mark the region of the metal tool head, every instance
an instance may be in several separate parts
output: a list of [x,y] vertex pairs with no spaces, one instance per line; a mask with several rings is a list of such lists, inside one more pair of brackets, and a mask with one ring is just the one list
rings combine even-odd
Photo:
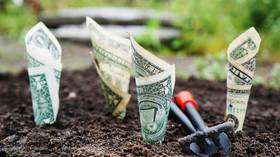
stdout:
[[179,139],[179,142],[185,151],[190,151],[199,156],[210,156],[218,153],[223,156],[228,156],[231,150],[231,143],[229,139],[227,134],[232,133],[233,131],[233,126],[231,123],[227,122],[225,123],[221,124],[209,128],[205,131],[198,131],[185,137]]

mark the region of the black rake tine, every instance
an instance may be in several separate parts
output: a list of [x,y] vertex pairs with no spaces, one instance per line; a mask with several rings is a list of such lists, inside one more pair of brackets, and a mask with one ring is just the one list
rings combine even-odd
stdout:
[[[191,143],[195,143],[200,146],[199,147],[203,148],[203,149],[207,147],[207,143],[206,142],[207,138],[211,139],[216,146],[226,155],[225,151],[220,142],[220,137],[218,136],[222,133],[224,133],[227,135],[227,133],[233,132],[233,126],[231,123],[227,122],[222,124],[221,124],[211,127],[206,131],[197,131],[197,132],[184,137],[178,140],[180,144],[184,149],[186,152],[186,150],[189,151],[188,147],[189,148],[191,144]],[[227,136],[225,137],[228,138]]]

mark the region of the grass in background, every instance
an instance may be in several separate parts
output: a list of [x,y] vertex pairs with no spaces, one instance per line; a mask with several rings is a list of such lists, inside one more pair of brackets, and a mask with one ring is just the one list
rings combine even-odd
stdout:
[[267,83],[271,86],[280,88],[280,63],[275,63],[277,64],[274,64],[269,76],[268,82],[264,82]]
[[4,35],[14,38],[19,38],[23,36],[23,32],[35,23],[35,19],[36,19],[32,12],[26,7],[22,6],[18,6],[8,1],[8,2],[0,11],[0,32],[3,36]]
[[260,58],[267,60],[272,60],[272,55],[280,60],[280,46],[279,42],[280,38],[280,1],[276,0],[242,0],[234,1],[214,0],[210,2],[205,0],[175,0],[172,4],[172,10],[183,17],[183,20],[178,21],[177,25],[183,30],[183,36],[181,40],[184,42],[184,46],[182,50],[184,54],[204,54],[215,53],[227,48],[228,44],[236,37],[250,27],[253,26],[257,29],[260,34],[262,39]]
[[[194,55],[203,55],[216,53],[226,49],[229,43],[236,37],[247,29],[252,26],[256,27],[262,38],[261,51],[260,56],[261,60],[270,61],[280,60],[280,46],[279,42],[280,38],[280,0],[238,0],[234,1],[216,0],[209,1],[207,0],[120,0],[116,1],[112,0],[59,0],[60,1],[50,0],[42,2],[45,8],[53,10],[71,7],[89,7],[112,6],[122,6],[144,8],[163,10],[172,12],[178,15],[182,18],[173,25],[182,29],[182,37],[173,41],[170,45],[167,46],[161,43],[158,43],[157,39],[152,38],[149,34],[139,38],[144,45],[156,52],[162,52],[166,53],[168,51],[173,54]],[[156,25],[152,27],[148,22],[148,27],[154,29],[160,28]]]
[[[43,9],[55,11],[62,8],[87,7],[116,6],[121,6],[154,9],[170,11],[182,17],[174,25],[182,30],[182,37],[173,41],[169,45],[163,44],[148,34],[143,35],[143,37],[139,37],[144,46],[150,48],[156,52],[167,54],[200,55],[213,54],[226,49],[228,45],[232,40],[251,26],[255,26],[262,38],[262,42],[259,56],[260,60],[271,61],[280,61],[280,0],[238,0],[234,1],[214,0],[210,2],[207,0],[117,0],[119,1],[111,0],[45,0],[40,3],[42,3]],[[22,31],[26,28],[35,23],[35,18],[27,7],[17,6],[10,4],[7,7],[6,12],[0,11],[0,31],[14,37],[20,36]],[[147,23],[148,28],[152,30],[158,29],[160,25],[156,19]]]

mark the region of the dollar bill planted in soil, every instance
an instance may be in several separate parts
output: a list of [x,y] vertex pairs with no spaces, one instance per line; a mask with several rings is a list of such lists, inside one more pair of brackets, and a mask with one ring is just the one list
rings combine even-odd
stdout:
[[150,143],[160,142],[161,143],[164,139],[166,128],[173,92],[175,81],[175,65],[170,65],[152,54],[143,48],[130,36],[133,57],[136,79],[135,77],[136,82],[137,96],[138,100],[140,117],[141,127],[141,133],[144,140]]
[[93,48],[93,52],[91,52],[92,59],[95,66],[97,70],[99,77],[101,78],[103,90],[109,112],[111,112],[113,116],[122,119],[125,117],[126,112],[126,108],[130,99],[130,94],[128,93],[130,77],[131,67],[132,64],[130,44],[129,40],[118,36],[113,35],[107,32],[91,18],[86,17],[87,26],[91,33],[91,40]]
[[256,66],[256,55],[258,52],[261,40],[260,36],[255,29],[252,27],[243,33],[232,42],[229,46],[227,51],[228,59],[229,63],[228,63],[227,86],[227,98],[226,119],[234,124],[235,131],[239,131],[242,130],[243,124],[245,119],[246,111],[253,79],[254,73]]
[[62,69],[61,58],[62,53],[61,48],[57,40],[44,24],[40,22],[31,29],[27,34],[25,38],[25,41],[27,53],[28,67],[28,71],[30,86],[32,97],[33,110],[34,114],[34,119],[36,124],[51,124],[55,122],[57,117],[59,106],[59,88],[61,72]]

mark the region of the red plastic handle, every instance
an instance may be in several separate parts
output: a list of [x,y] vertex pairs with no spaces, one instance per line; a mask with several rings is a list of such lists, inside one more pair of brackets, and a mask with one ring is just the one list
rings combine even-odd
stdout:
[[176,104],[180,106],[178,107],[182,108],[180,109],[185,112],[185,105],[187,105],[187,103],[191,103],[198,111],[199,106],[198,108],[198,105],[195,100],[192,94],[190,93],[192,92],[186,91],[182,91],[178,93],[177,94],[175,98],[176,98]]

